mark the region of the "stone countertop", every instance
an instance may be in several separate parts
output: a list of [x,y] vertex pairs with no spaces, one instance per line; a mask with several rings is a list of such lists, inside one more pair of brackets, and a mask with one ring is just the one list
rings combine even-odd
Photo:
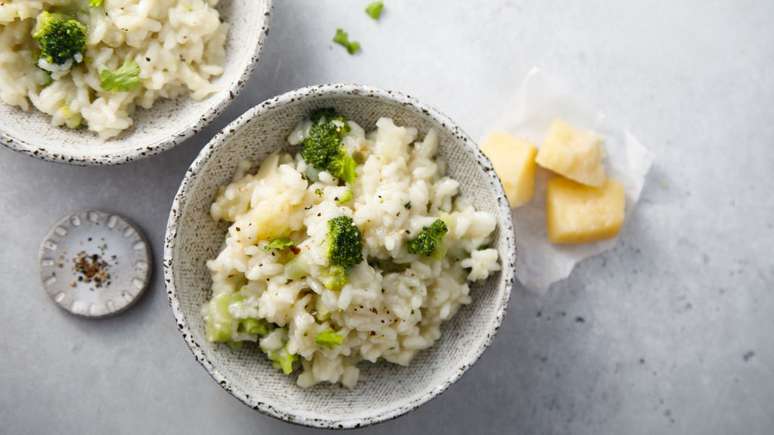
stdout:
[[[474,137],[482,135],[530,67],[538,65],[576,85],[579,93],[624,121],[658,155],[640,204],[626,225],[617,248],[581,264],[570,277],[540,297],[516,287],[502,330],[478,364],[445,394],[406,416],[362,431],[374,434],[428,434],[515,433],[534,434],[771,433],[774,416],[774,194],[774,43],[774,3],[765,0],[735,1],[626,2],[492,1],[483,2],[386,0],[385,18],[376,24],[361,12],[367,1],[277,0],[267,48],[250,84],[224,115],[193,139],[158,157],[120,167],[79,168],[40,161],[0,149],[0,271],[4,300],[0,307],[0,434],[173,434],[293,434],[313,431],[284,423],[248,409],[211,381],[180,339],[166,300],[159,264],[168,209],[185,169],[212,134],[252,105],[287,90],[324,82],[356,82],[403,91],[447,113]],[[138,305],[119,317],[96,321],[76,318],[60,310],[43,291],[38,279],[37,249],[48,228],[64,213],[87,206],[118,212],[142,226],[153,246],[156,264],[152,285]],[[363,44],[363,54],[351,57],[329,41],[339,25]]]

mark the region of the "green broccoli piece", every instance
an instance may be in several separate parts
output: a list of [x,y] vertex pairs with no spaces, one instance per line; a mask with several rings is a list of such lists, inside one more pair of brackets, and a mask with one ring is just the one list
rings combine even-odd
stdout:
[[319,345],[331,348],[340,345],[344,341],[344,336],[337,334],[334,330],[328,329],[317,334],[315,338],[315,343]]
[[140,66],[133,60],[127,60],[122,66],[114,71],[104,69],[99,72],[100,82],[102,88],[107,91],[125,92],[135,90],[140,84]]
[[279,369],[286,375],[290,375],[294,371],[293,365],[298,359],[298,355],[292,354],[288,352],[287,347],[283,347],[283,348],[277,351],[271,351],[268,353],[268,357],[273,363],[273,367]]
[[275,326],[262,319],[248,318],[240,319],[234,318],[229,309],[229,305],[244,301],[246,298],[244,294],[237,292],[235,293],[224,293],[216,295],[210,300],[206,306],[206,319],[205,328],[207,339],[212,342],[226,343],[233,347],[237,342],[234,341],[234,332],[260,336],[264,336],[273,330]]
[[363,260],[362,251],[362,240],[360,231],[354,224],[352,218],[345,216],[339,216],[328,221],[328,232],[327,236],[328,246],[328,257],[329,261],[332,266],[339,266],[347,271]]
[[264,319],[246,318],[239,320],[237,331],[241,333],[244,333],[252,335],[256,335],[262,337],[268,334],[274,327]]
[[244,300],[244,296],[239,293],[223,293],[213,297],[209,302],[206,309],[206,322],[205,327],[207,339],[211,342],[228,342],[232,341],[235,322],[238,322],[231,314],[228,309],[229,305],[236,302],[240,302]]
[[103,5],[104,1],[105,0],[89,0],[89,5],[92,7],[99,7]]
[[347,274],[347,270],[341,266],[332,266],[322,273],[322,282],[325,287],[331,290],[336,291],[340,290],[349,282]]
[[337,204],[342,205],[350,202],[353,198],[353,192],[350,188],[336,200]]
[[51,64],[64,65],[68,60],[82,61],[83,54],[86,48],[87,27],[76,19],[60,13],[50,13],[45,11],[38,15],[36,28],[32,36],[40,47],[41,52],[40,56]]
[[359,230],[354,224],[351,218],[346,216],[341,216],[329,220],[327,240],[328,246],[328,258],[331,266],[323,273],[322,281],[324,286],[331,290],[337,291],[344,287],[348,282],[348,271],[355,265],[362,261],[362,238]]
[[305,162],[319,170],[327,170],[331,162],[339,153],[341,146],[342,138],[346,135],[349,130],[349,126],[344,122],[336,118],[322,117],[315,121],[313,117],[313,124],[308,135],[303,142],[303,147],[301,154]]
[[383,1],[379,0],[378,1],[374,1],[367,6],[365,10],[366,14],[370,16],[374,20],[379,20],[384,9],[384,5]]
[[265,245],[263,249],[268,252],[271,251],[279,251],[294,247],[296,245],[293,241],[285,237],[281,237],[283,238],[278,238],[271,241],[266,245]]
[[446,224],[441,219],[437,219],[429,226],[424,227],[416,237],[408,242],[408,249],[409,253],[425,256],[431,256],[441,244],[443,238],[448,231]]
[[331,160],[328,170],[332,175],[348,184],[354,183],[356,176],[356,168],[357,164],[353,158],[342,147],[336,157]]
[[342,139],[351,130],[344,117],[338,114],[332,108],[322,108],[312,113],[310,117],[313,124],[308,135],[304,140],[301,154],[306,163],[321,171],[328,171],[332,175],[347,183],[354,182],[356,175],[355,170],[356,164],[353,158],[347,152],[342,145]]
[[76,112],[73,112],[67,104],[63,104],[59,109],[59,112],[63,118],[65,124],[68,128],[75,129],[79,128],[81,125],[83,120],[81,114]]
[[333,39],[333,42],[340,45],[344,47],[350,55],[354,55],[361,50],[361,46],[359,42],[355,41],[350,41],[349,37],[347,32],[340,28],[337,28],[335,35]]

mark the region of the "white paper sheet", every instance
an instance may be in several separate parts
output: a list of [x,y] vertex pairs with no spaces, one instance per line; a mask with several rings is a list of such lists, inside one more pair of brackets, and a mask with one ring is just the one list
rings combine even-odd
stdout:
[[[540,146],[551,122],[558,117],[578,127],[593,130],[603,136],[607,157],[605,164],[609,175],[622,183],[625,189],[627,202],[626,215],[628,220],[639,197],[646,178],[654,159],[653,153],[640,143],[634,135],[620,125],[615,125],[606,115],[580,100],[566,84],[538,68],[534,68],[527,75],[514,101],[511,105],[512,110],[503,114],[489,131],[505,131],[515,136],[526,139]],[[532,202],[512,211],[516,236],[517,254],[516,276],[527,289],[537,292],[544,292],[553,283],[568,277],[577,263],[584,259],[601,253],[615,246],[618,238],[590,244],[566,246],[552,245],[547,239],[545,221],[545,190],[548,173],[538,168],[535,197]]]

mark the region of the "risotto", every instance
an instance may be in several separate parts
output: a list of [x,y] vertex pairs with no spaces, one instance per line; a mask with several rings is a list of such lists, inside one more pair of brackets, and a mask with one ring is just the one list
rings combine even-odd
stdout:
[[482,280],[500,269],[497,251],[488,247],[497,224],[494,215],[477,210],[459,194],[459,183],[445,174],[445,162],[437,156],[438,136],[432,129],[420,139],[416,128],[397,126],[389,117],[378,120],[375,130],[367,134],[361,126],[325,108],[300,124],[288,137],[289,145],[303,145],[297,154],[276,153],[266,158],[256,171],[250,171],[251,164],[243,161],[231,184],[221,188],[210,210],[213,219],[230,223],[224,246],[218,255],[207,263],[212,279],[212,296],[202,309],[208,340],[237,346],[254,341],[278,369],[287,374],[298,373],[296,384],[306,388],[325,381],[354,388],[359,376],[358,362],[364,361],[408,365],[417,352],[430,347],[441,337],[441,324],[453,317],[460,307],[471,302],[469,282]]
[[229,25],[221,22],[216,6],[219,0],[5,0],[0,3],[0,100],[28,111],[33,107],[51,116],[53,125],[74,128],[85,127],[105,139],[113,137],[132,126],[132,115],[136,107],[149,108],[160,98],[175,98],[187,94],[199,101],[217,90],[211,80],[223,73],[225,39]]

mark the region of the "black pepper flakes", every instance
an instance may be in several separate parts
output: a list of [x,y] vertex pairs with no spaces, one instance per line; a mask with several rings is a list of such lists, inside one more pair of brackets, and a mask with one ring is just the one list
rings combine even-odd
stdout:
[[99,254],[93,254],[89,255],[85,252],[81,250],[73,259],[73,270],[77,275],[77,280],[80,282],[93,283],[97,289],[110,284],[111,276],[109,272],[110,265]]

